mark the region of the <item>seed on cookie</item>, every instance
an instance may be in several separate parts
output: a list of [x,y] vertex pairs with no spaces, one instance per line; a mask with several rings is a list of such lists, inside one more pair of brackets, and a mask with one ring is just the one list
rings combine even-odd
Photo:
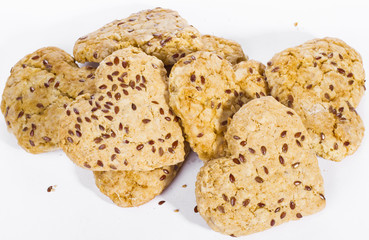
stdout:
[[300,185],[301,183],[301,181],[295,181],[294,184],[296,186]]
[[293,168],[297,168],[300,164],[300,162],[297,162],[293,164],[292,165]]
[[282,152],[287,153],[288,149],[288,146],[285,142],[282,147]]
[[261,177],[257,176],[256,178],[255,176],[255,181],[259,183],[263,183],[264,181]]
[[285,162],[283,157],[282,157],[280,154],[279,159],[280,164],[284,165]]
[[225,213],[224,207],[222,206],[218,206],[217,209],[219,212],[224,213]]
[[230,173],[229,177],[229,181],[232,183],[236,182],[235,181],[235,178],[232,173],[231,175]]
[[294,202],[292,201],[291,200],[289,205],[292,210],[294,210],[296,206]]
[[261,146],[261,152],[264,156],[266,154],[267,150],[265,146]]
[[233,158],[233,162],[237,164],[240,164],[240,162],[238,158]]
[[121,94],[120,93],[116,93],[114,96],[114,97],[118,102],[120,100],[121,96]]
[[250,199],[247,199],[243,201],[242,204],[243,207],[247,207],[249,205],[250,201]]
[[273,218],[270,223],[271,226],[274,226],[275,224],[275,220]]
[[231,197],[230,200],[230,202],[231,206],[235,206],[236,202],[236,198],[235,197]]
[[282,132],[281,132],[280,136],[283,138],[286,137],[287,131],[286,130]]
[[264,208],[265,206],[265,204],[261,202],[260,202],[256,205],[260,208]]

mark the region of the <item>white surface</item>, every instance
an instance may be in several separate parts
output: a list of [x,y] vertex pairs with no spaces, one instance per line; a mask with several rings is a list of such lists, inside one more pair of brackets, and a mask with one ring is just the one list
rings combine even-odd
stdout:
[[[74,42],[77,38],[115,19],[123,18],[136,11],[159,6],[175,9],[185,18],[202,32],[232,39],[240,43],[250,58],[266,62],[277,52],[316,37],[332,36],[341,38],[361,53],[365,64],[365,68],[369,73],[369,1],[280,1],[205,1],[194,0],[158,2],[136,0],[129,3],[125,1],[54,1],[17,1],[1,0],[0,5],[0,53],[0,90],[1,94],[11,68],[19,59],[41,47],[55,45],[71,53]],[[127,209],[117,207],[95,187],[92,173],[77,167],[60,151],[37,155],[28,154],[17,145],[15,137],[7,132],[5,122],[0,116],[0,164],[2,171],[0,175],[0,240],[25,239],[87,239],[91,240],[98,239],[231,239],[211,230],[201,217],[193,211],[195,205],[194,186],[196,175],[202,164],[195,154],[191,156],[174,182],[162,195],[142,207]],[[358,152],[339,163],[318,159],[325,182],[327,205],[323,212],[252,235],[241,239],[285,239],[368,239],[369,213],[369,148],[367,133]],[[369,107],[368,92],[361,101],[358,111],[369,129],[369,112],[364,110]],[[57,185],[55,192],[48,193],[46,189],[51,185]],[[166,200],[165,204],[160,207],[157,203],[161,200]],[[187,184],[188,188],[182,188],[182,184]],[[177,214],[174,209],[181,210]]]

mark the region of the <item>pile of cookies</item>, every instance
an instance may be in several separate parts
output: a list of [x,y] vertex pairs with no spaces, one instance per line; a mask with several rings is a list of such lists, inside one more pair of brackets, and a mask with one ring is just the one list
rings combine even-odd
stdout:
[[[94,32],[78,39],[74,47],[74,57],[56,47],[42,48],[24,57],[12,69],[3,94],[1,106],[8,128],[17,137],[19,145],[29,152],[35,154],[60,149],[78,166],[93,171],[98,188],[120,207],[133,207],[146,203],[162,192],[175,177],[191,148],[204,162],[196,181],[197,210],[213,230],[229,235],[239,236],[261,231],[320,211],[325,205],[324,189],[316,155],[329,160],[340,161],[357,150],[365,133],[363,123],[356,109],[365,90],[365,77],[361,56],[343,41],[332,38],[316,39],[278,53],[265,65],[254,60],[249,60],[237,42],[202,34],[174,11],[160,8],[135,13],[122,20],[113,21]],[[91,62],[99,64],[96,69]]]

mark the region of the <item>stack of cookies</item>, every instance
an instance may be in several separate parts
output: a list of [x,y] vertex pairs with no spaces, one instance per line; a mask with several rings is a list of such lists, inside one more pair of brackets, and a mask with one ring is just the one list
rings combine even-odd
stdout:
[[17,137],[19,145],[29,152],[35,154],[60,149],[78,166],[93,171],[97,187],[118,206],[129,207],[142,205],[161,193],[175,177],[191,148],[204,162],[196,181],[197,210],[214,231],[234,236],[246,235],[318,212],[325,207],[324,187],[316,155],[332,161],[340,161],[357,150],[364,135],[363,121],[355,110],[365,90],[365,77],[361,56],[343,41],[332,38],[316,39],[278,53],[265,65],[254,60],[249,60],[237,42],[202,34],[174,11],[160,8],[136,13],[122,20],[116,20],[89,34],[78,39],[74,47],[74,57],[56,47],[46,47],[24,57],[12,69],[4,91],[1,106],[8,128]]

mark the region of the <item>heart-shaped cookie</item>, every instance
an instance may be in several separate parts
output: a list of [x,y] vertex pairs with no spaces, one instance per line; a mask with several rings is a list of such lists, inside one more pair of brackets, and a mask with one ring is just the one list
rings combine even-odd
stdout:
[[[263,69],[257,61],[252,61],[242,62],[236,66],[236,73],[229,61],[224,59],[216,53],[200,51],[189,55],[180,60],[173,66],[169,79],[170,104],[175,113],[181,118],[186,139],[190,144],[193,150],[198,154],[200,159],[207,160],[223,156],[225,148],[224,134],[227,127],[228,119],[246,102],[253,98],[262,96],[267,93]],[[245,83],[254,81],[256,84],[247,84]],[[261,86],[257,84],[260,79]]]
[[69,157],[79,166],[96,171],[119,170],[134,170],[145,171],[176,164],[183,161],[184,153],[184,141],[178,119],[171,111],[167,103],[167,78],[163,63],[155,57],[149,56],[136,48],[132,47],[117,51],[102,61],[96,72],[96,83],[100,92],[90,97],[82,96],[67,108],[60,129],[62,148]]
[[64,115],[65,107],[71,103],[78,96],[85,93],[92,93],[95,91],[94,76],[95,69],[88,67],[79,68],[72,56],[60,49],[55,47],[44,47],[26,56],[22,59],[12,68],[10,77],[8,79],[2,96],[1,109],[5,117],[9,130],[17,137],[19,145],[29,152],[35,154],[54,150],[59,148],[58,128],[60,117]]
[[299,116],[292,110],[284,106],[271,97],[265,97],[251,101],[240,109],[234,116],[225,136],[228,143],[229,157],[221,158],[206,162],[198,174],[196,185],[197,208],[201,215],[214,230],[225,234],[237,236],[245,235],[264,230],[291,220],[295,220],[314,213],[324,208],[325,204],[325,199],[323,191],[323,181],[315,154],[310,147],[311,140]]
[[309,41],[299,46],[287,49],[275,55],[268,64],[266,72],[268,82],[271,88],[271,94],[283,104],[294,109],[302,119],[313,141],[314,149],[319,156],[335,161],[340,161],[348,155],[352,154],[358,149],[364,135],[364,126],[360,117],[355,111],[365,90],[365,76],[361,55],[341,40],[333,38],[324,38]]

